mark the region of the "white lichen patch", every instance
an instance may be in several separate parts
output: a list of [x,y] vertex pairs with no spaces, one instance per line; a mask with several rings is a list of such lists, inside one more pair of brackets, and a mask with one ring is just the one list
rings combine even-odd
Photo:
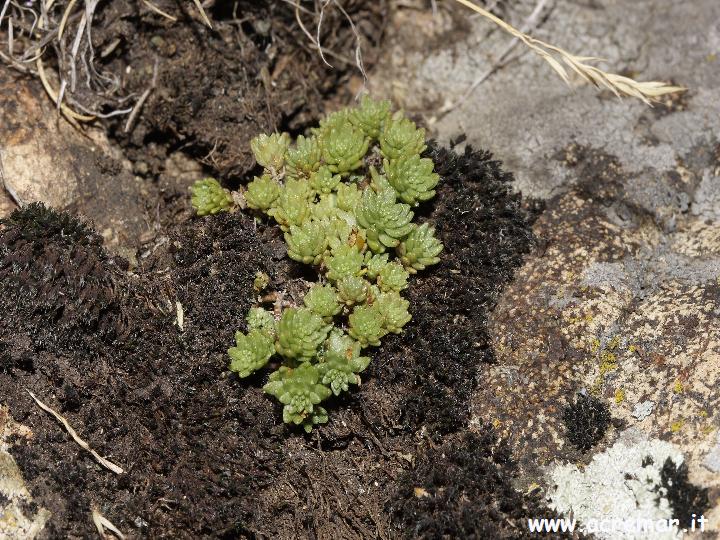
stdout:
[[[665,531],[657,530],[656,525],[662,521],[675,518],[662,486],[660,473],[663,465],[669,457],[678,467],[683,461],[683,454],[669,443],[655,439],[630,440],[634,437],[626,432],[624,437],[604,452],[595,455],[590,463],[581,471],[575,464],[558,464],[549,472],[549,484],[553,487],[549,492],[549,505],[561,514],[575,517],[579,526],[601,538],[623,539],[638,538],[671,539],[680,538],[680,531],[676,525],[669,525]],[[637,531],[644,523],[653,524],[651,531]]]

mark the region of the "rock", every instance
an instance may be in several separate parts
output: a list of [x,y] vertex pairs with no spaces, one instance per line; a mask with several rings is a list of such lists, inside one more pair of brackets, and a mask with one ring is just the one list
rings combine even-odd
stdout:
[[128,253],[126,248],[135,248],[138,243],[137,238],[148,229],[145,207],[149,193],[148,187],[129,172],[129,164],[123,163],[111,148],[104,134],[92,129],[83,134],[60,118],[38,81],[19,77],[5,66],[0,64],[0,108],[3,112],[3,121],[0,127],[0,157],[5,188],[0,199],[0,217],[7,215],[18,205],[39,201],[58,209],[69,209],[83,215],[94,223],[96,228],[104,233],[108,247]]
[[[713,0],[700,0],[691,5],[672,1],[621,3],[602,1],[558,6],[533,34],[570,52],[608,58],[603,67],[642,80],[670,80],[690,88],[687,93],[670,97],[653,108],[587,86],[567,87],[543,61],[519,45],[512,52],[520,59],[498,69],[447,115],[439,111],[445,104],[457,102],[476,78],[491,69],[512,39],[483,18],[469,20],[465,8],[457,5],[455,21],[439,18],[429,22],[405,17],[388,52],[384,70],[374,73],[373,87],[420,115],[442,141],[465,133],[470,144],[492,150],[516,176],[522,193],[547,200],[547,209],[535,225],[539,246],[500,297],[491,321],[497,364],[480,370],[481,384],[472,404],[475,422],[491,421],[506,436],[525,469],[524,487],[544,476],[541,468],[568,460],[588,462],[601,445],[582,455],[568,445],[561,413],[578,391],[587,391],[609,404],[615,427],[604,440],[609,444],[630,427],[674,446],[684,454],[692,480],[718,494],[720,481],[711,471],[716,461],[720,418],[720,116],[718,56],[720,5]],[[534,4],[505,7],[502,16],[517,27],[522,26]],[[715,516],[720,515],[717,496],[712,496]]]
[[31,496],[26,486],[21,473],[15,461],[8,451],[11,437],[31,438],[33,434],[28,428],[14,422],[5,406],[0,406],[0,537],[30,540],[36,537],[43,529],[51,514],[47,510],[34,504]]

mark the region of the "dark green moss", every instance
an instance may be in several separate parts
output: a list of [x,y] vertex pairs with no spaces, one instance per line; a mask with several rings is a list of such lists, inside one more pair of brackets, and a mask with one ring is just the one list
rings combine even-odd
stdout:
[[595,397],[585,394],[578,394],[575,401],[566,407],[563,414],[563,419],[567,432],[566,436],[570,443],[583,452],[588,450],[601,440],[611,423],[611,417],[608,406]]

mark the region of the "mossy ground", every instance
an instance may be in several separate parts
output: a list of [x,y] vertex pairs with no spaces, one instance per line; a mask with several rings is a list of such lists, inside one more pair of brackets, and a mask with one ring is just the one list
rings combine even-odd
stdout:
[[[0,388],[16,420],[34,429],[33,441],[18,440],[12,451],[38,504],[54,513],[47,528],[49,537],[92,535],[89,506],[98,503],[103,514],[129,535],[159,537],[319,537],[352,538],[411,536],[420,523],[428,538],[440,530],[460,536],[482,520],[484,533],[512,538],[520,515],[516,506],[538,508],[538,501],[512,490],[513,465],[488,429],[468,427],[469,398],[482,376],[483,363],[493,361],[484,321],[495,297],[532,244],[532,213],[510,189],[510,178],[489,155],[467,149],[463,155],[433,146],[429,152],[443,178],[435,203],[426,207],[425,218],[432,219],[447,250],[441,264],[419,275],[411,292],[414,317],[406,332],[387,340],[379,350],[361,388],[333,404],[330,423],[308,436],[282,424],[277,406],[259,389],[263,380],[241,381],[227,371],[227,348],[258,292],[252,287],[258,270],[270,276],[269,290],[283,290],[289,298],[302,295],[305,269],[287,259],[279,231],[237,212],[183,222],[169,231],[170,242],[154,251],[133,274],[127,274],[122,260],[107,256],[92,230],[73,224],[79,239],[69,243],[53,226],[34,227],[39,218],[27,211],[3,225],[0,243],[0,308],[5,315],[0,323]],[[119,477],[97,467],[52,418],[39,410],[25,392],[26,387],[60,411],[92,446],[128,471]],[[85,289],[72,286],[86,275],[109,286],[96,289],[111,292],[99,314],[61,308],[36,291],[47,289],[65,295],[67,306],[86,306]],[[407,490],[415,482],[429,490],[443,489],[443,478],[457,478],[462,497],[443,496],[430,506]],[[441,441],[455,449],[447,464],[434,450]],[[68,219],[64,216],[40,211],[46,225]],[[177,301],[184,307],[184,332],[175,323]],[[448,526],[468,511],[478,518]],[[18,258],[30,242],[34,256]],[[495,481],[477,483],[478,472]]]

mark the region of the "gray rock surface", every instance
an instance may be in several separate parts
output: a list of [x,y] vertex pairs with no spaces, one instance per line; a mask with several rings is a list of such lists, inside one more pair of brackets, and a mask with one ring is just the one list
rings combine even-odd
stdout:
[[[550,472],[568,462],[587,464],[631,429],[650,439],[670,443],[682,453],[692,481],[709,488],[712,508],[704,513],[713,529],[720,527],[717,433],[720,427],[720,17],[720,4],[715,0],[650,0],[626,1],[596,0],[588,2],[557,1],[549,5],[533,35],[576,54],[605,57],[603,68],[642,80],[664,80],[688,87],[688,93],[667,98],[653,108],[581,84],[569,89],[541,59],[518,45],[512,53],[519,57],[495,72],[456,108],[443,115],[442,108],[456,101],[478,76],[488,71],[512,39],[458,6],[435,17],[408,9],[396,15],[397,43],[370,87],[393,98],[427,123],[441,141],[465,133],[470,144],[491,150],[517,178],[517,186],[525,195],[545,199],[548,207],[535,226],[540,242],[499,300],[491,321],[497,364],[483,371],[484,382],[476,394],[472,410],[478,424],[491,421],[508,439],[525,470],[524,487],[539,481],[551,494],[557,483]],[[616,423],[599,445],[583,455],[569,445],[561,412],[579,390],[590,392],[608,405]],[[501,16],[519,28],[536,3],[512,2]],[[606,488],[585,476],[588,492]],[[583,505],[568,493],[566,508]],[[615,446],[621,462],[625,447]]]

